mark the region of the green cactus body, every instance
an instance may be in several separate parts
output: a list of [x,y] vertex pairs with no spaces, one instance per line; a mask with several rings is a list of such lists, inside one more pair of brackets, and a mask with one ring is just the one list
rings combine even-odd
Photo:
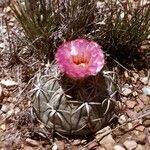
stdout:
[[96,76],[92,76],[82,80],[74,80],[67,77],[65,75],[60,78],[56,77],[52,71],[50,74],[44,75],[39,75],[34,82],[36,88],[33,93],[33,106],[34,114],[36,114],[37,118],[44,123],[49,127],[63,134],[72,135],[86,135],[95,132],[100,129],[107,124],[113,115],[114,103],[113,99],[115,94],[115,90],[112,78],[104,75],[103,73],[100,73]]

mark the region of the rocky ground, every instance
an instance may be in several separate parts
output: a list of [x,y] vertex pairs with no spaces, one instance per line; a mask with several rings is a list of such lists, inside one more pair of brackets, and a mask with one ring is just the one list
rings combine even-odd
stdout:
[[[117,106],[116,111],[116,119],[117,121],[94,134],[89,137],[66,137],[54,133],[49,129],[46,128],[43,124],[36,121],[33,117],[31,112],[32,102],[28,92],[30,88],[29,86],[30,80],[38,67],[40,63],[32,57],[31,58],[30,50],[27,50],[26,46],[16,38],[16,34],[20,35],[22,32],[17,26],[15,19],[11,15],[11,11],[9,7],[6,7],[3,13],[0,14],[0,150],[50,150],[48,149],[57,150],[150,150],[150,70],[144,69],[139,71],[135,69],[130,70],[124,69],[123,73],[118,73],[118,79],[119,93],[116,99]],[[7,20],[10,33],[8,34],[5,20]]]

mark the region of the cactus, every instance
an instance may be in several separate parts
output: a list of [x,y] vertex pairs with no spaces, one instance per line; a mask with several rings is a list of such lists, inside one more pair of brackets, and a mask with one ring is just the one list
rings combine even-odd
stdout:
[[33,89],[33,102],[34,111],[37,117],[48,126],[53,128],[57,131],[64,134],[73,135],[84,135],[92,133],[98,130],[102,127],[109,122],[113,115],[114,104],[113,98],[115,94],[114,73],[112,77],[107,72],[103,73],[102,69],[105,63],[104,54],[100,45],[95,42],[84,39],[78,39],[66,42],[60,45],[55,55],[56,65],[50,65],[50,68],[43,72],[40,71],[35,80],[34,83],[36,85]]
[[44,73],[40,71],[36,76],[34,80],[34,84],[35,86],[32,91],[33,93],[33,111],[37,118],[44,123],[49,127],[60,133],[70,135],[86,135],[95,132],[105,126],[113,116],[114,112],[113,112],[115,104],[113,100],[116,92],[115,90],[114,77],[114,73],[107,72],[105,68],[104,71],[99,73],[95,76],[91,76],[86,78],[82,80],[75,80],[68,77],[64,75],[62,76],[58,73],[56,65],[51,65],[49,73]]

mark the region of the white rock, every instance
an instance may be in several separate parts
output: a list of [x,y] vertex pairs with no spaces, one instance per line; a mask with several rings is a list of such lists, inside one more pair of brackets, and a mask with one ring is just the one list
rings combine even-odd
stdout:
[[2,48],[2,50],[5,46],[5,44],[4,43],[0,43],[0,48]]
[[137,143],[133,140],[127,140],[123,143],[124,145],[128,150],[132,150],[136,148],[137,147]]
[[113,149],[116,150],[125,150],[125,148],[123,148],[123,147],[119,145],[115,145]]
[[133,124],[132,123],[128,123],[127,125],[128,129],[129,130],[133,128]]
[[2,106],[1,111],[5,113],[8,112],[9,108],[9,106],[5,104],[3,105]]
[[4,132],[6,129],[6,124],[2,124],[0,127],[0,130],[1,128]]
[[14,114],[14,110],[12,109],[10,109],[7,113],[7,117],[9,117],[13,115]]
[[4,79],[0,81],[0,84],[5,85],[3,86],[9,87],[13,86],[18,85],[18,83],[14,81],[7,79],[9,80],[4,80]]
[[121,93],[122,95],[127,96],[132,93],[132,90],[131,90],[129,85],[126,84],[126,86],[125,84],[123,88],[122,86]]
[[13,22],[9,22],[8,24],[11,28],[12,26],[13,28],[14,24]]
[[96,5],[97,9],[102,9],[103,8],[105,3],[100,1],[98,1]]
[[54,143],[52,149],[53,150],[58,150],[58,148],[56,143]]
[[121,115],[118,120],[118,122],[121,124],[125,124],[123,123],[127,122],[127,116],[123,115]]
[[135,98],[138,94],[135,90],[132,94]]
[[134,81],[136,83],[139,78],[139,75],[136,73],[134,72],[132,73],[133,77],[131,77],[132,81]]
[[21,111],[20,110],[19,107],[16,107],[14,113],[17,114]]
[[142,89],[145,95],[150,95],[150,86],[146,86]]
[[127,79],[129,76],[128,72],[126,71],[125,70],[124,74]]
[[148,80],[149,82],[148,77],[141,77],[140,80],[142,83],[146,85],[147,83],[148,85]]

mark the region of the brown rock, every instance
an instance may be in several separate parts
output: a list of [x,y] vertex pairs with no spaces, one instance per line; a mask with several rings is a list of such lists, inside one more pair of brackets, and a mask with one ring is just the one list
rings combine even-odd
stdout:
[[97,142],[92,142],[90,145],[89,143],[88,150],[92,150],[99,145],[98,144]]
[[146,142],[146,134],[144,133],[139,133],[139,135],[137,135],[137,140],[136,141],[141,144],[145,144]]
[[149,96],[142,94],[144,95],[139,95],[139,97],[143,102],[146,106],[149,102],[150,100],[150,97],[147,97]]
[[136,112],[140,112],[141,111],[141,107],[140,109],[139,105],[138,105],[134,107],[134,109]]
[[150,120],[145,120],[143,123],[144,126],[146,127],[150,125]]
[[27,137],[26,141],[27,146],[35,147],[40,145],[39,144],[38,141],[28,138]]
[[145,128],[143,125],[139,125],[141,126],[136,127],[136,130],[143,132]]
[[149,79],[147,78],[149,77],[141,77],[140,80],[144,85],[148,84]]
[[30,146],[24,146],[23,150],[34,150],[34,148]]
[[150,145],[150,136],[148,136],[148,141]]
[[139,144],[138,144],[135,150],[145,150],[144,146],[143,146]]
[[65,143],[62,141],[58,141],[54,142],[56,143],[58,150],[65,150]]
[[2,86],[0,84],[0,103],[1,103],[4,97]]
[[100,130],[96,133],[96,137],[97,141],[98,141],[106,135],[110,133],[111,132],[111,128],[108,126]]
[[144,107],[144,105],[143,100],[142,102],[140,98],[137,98],[136,101],[137,101],[139,105],[138,105],[142,110]]
[[131,109],[135,107],[137,103],[137,102],[132,100],[128,100],[126,103],[127,107]]
[[101,146],[109,150],[112,150],[115,144],[115,140],[113,138],[111,134],[110,134],[106,136],[99,142]]

